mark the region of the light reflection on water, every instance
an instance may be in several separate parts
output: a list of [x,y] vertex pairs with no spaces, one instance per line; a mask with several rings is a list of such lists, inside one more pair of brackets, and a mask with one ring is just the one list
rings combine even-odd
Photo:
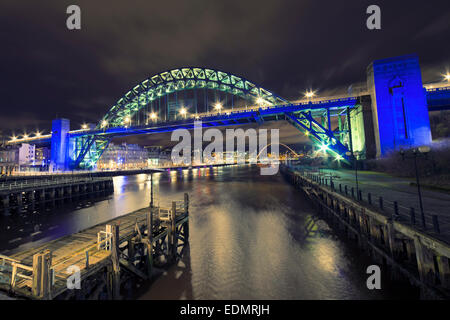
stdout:
[[[174,170],[153,175],[154,191],[156,203],[169,204],[171,200],[182,200],[184,191],[190,194],[190,246],[184,258],[155,281],[141,298],[146,299],[378,299],[387,297],[385,292],[368,291],[365,286],[367,265],[352,257],[354,253],[331,233],[325,222],[310,223],[317,217],[306,200],[280,176],[259,176],[259,168],[250,166],[234,166],[219,168],[203,168],[191,170]],[[150,200],[150,182],[148,174],[114,178],[114,194],[101,201],[91,203],[82,208],[66,207],[57,209],[49,213],[38,214],[30,224],[41,224],[42,239],[21,246],[21,248],[35,245],[41,241],[52,239],[81,230],[148,205]],[[23,221],[2,220],[2,228],[8,224],[18,229]],[[10,232],[4,238],[12,239],[18,235]],[[2,247],[7,248],[6,241],[2,240]]]

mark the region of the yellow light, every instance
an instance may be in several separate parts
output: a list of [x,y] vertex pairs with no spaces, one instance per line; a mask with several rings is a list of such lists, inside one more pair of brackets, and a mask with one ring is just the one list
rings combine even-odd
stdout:
[[26,134],[24,134],[23,137],[24,139],[28,139],[30,137]]
[[310,98],[314,97],[315,96],[315,92],[311,91],[306,91],[305,93],[305,97]]
[[220,111],[222,108],[222,104],[220,103],[216,103],[214,107],[216,110]]
[[153,118],[153,120],[156,119],[157,116],[156,113],[152,112],[150,116],[152,120]]
[[108,123],[106,120],[103,120],[101,124],[101,127],[106,127]]
[[41,134],[38,130],[35,135],[36,137],[40,137],[41,135]]
[[82,129],[87,129],[88,128],[87,124],[82,124]]
[[179,112],[180,112],[181,115],[186,115],[187,111],[186,108],[182,107]]
[[444,75],[445,80],[450,81],[450,74],[448,73]]
[[12,141],[16,141],[17,139],[17,137],[16,136],[12,136],[11,139]]
[[131,120],[129,116],[128,116],[126,117],[125,117],[124,121],[126,122],[130,122]]
[[337,154],[335,157],[335,160],[338,161],[343,160],[343,157],[341,155]]
[[261,105],[265,103],[265,100],[263,98],[259,97],[256,99],[256,103],[259,105]]

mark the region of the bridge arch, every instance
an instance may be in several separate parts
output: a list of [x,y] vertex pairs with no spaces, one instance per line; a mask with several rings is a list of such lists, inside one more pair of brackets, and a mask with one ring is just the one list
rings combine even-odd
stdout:
[[148,78],[135,86],[116,102],[99,122],[96,128],[121,127],[126,125],[126,120],[130,118],[154,101],[162,98],[172,93],[176,93],[180,91],[196,89],[206,89],[224,92],[253,102],[259,98],[266,104],[271,105],[284,104],[289,102],[270,91],[259,86],[242,77],[234,75],[230,73],[214,69],[197,67],[183,67],[162,72]]
[[298,156],[298,154],[291,148],[287,145],[283,143],[279,142],[273,142],[275,143],[270,143],[268,144],[260,150],[256,157],[257,160],[264,150],[265,150],[270,146],[276,144],[283,146],[289,150],[295,155]]

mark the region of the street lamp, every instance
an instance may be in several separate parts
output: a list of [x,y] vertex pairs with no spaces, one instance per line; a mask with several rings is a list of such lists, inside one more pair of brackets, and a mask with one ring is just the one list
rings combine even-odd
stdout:
[[260,106],[264,104],[265,102],[265,100],[263,98],[259,97],[256,99],[256,103]]
[[105,120],[103,120],[101,124],[102,129],[103,128],[107,126],[108,122]]
[[182,107],[179,112],[183,117],[184,115],[185,120],[186,118],[187,111],[186,108]]
[[82,124],[82,129],[85,130],[88,128],[87,124],[83,123],[85,124]]
[[[418,188],[419,205],[420,205],[422,224],[424,229],[426,229],[426,224],[424,212],[422,199],[420,185],[418,168],[417,163],[417,157],[419,154],[423,154],[426,156],[430,151],[431,150],[429,146],[423,146],[413,149],[413,154],[415,170],[417,188]],[[405,157],[405,153],[402,149],[400,152],[404,161]]]
[[310,91],[306,91],[305,94],[304,94],[307,99],[311,99],[315,96],[315,92],[311,90]]
[[218,102],[218,104],[217,102],[214,107],[220,114],[220,112],[222,108],[222,104]]
[[448,81],[449,83],[450,81],[450,73],[446,73],[444,76],[444,79]]
[[150,115],[150,118],[154,121],[155,121],[157,117],[156,113],[152,112]]

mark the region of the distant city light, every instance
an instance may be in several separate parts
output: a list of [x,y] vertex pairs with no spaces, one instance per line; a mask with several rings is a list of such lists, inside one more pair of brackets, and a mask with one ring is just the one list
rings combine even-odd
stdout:
[[36,137],[40,137],[41,135],[41,134],[38,130],[35,134]]
[[16,136],[12,136],[11,139],[12,141],[16,141],[17,139],[17,137]]
[[187,112],[186,108],[182,107],[179,112],[179,113],[184,116],[188,113]]
[[152,112],[150,115],[150,118],[153,120],[157,118],[157,117],[156,113]]
[[450,82],[450,73],[448,73],[444,75],[445,80],[446,80]]
[[106,120],[103,120],[101,124],[101,127],[106,127],[108,123]]
[[87,129],[88,128],[87,124],[82,124],[82,129]]
[[130,122],[131,120],[129,116],[126,116],[124,120],[124,122]]
[[26,134],[24,134],[23,137],[24,139],[28,139],[30,137]]
[[219,111],[223,108],[221,107],[223,107],[221,103],[216,103],[214,106],[214,108]]

